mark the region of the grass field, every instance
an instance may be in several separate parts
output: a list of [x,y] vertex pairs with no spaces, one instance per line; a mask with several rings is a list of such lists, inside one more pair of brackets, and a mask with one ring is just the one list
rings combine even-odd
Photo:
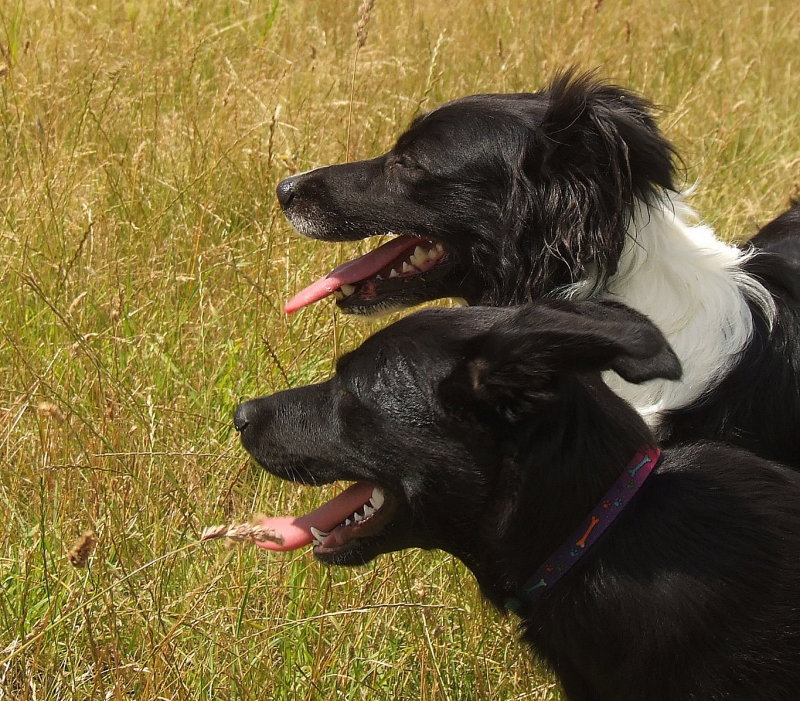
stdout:
[[[320,496],[282,485],[251,467],[231,428],[231,412],[240,399],[325,377],[338,351],[353,347],[371,328],[321,303],[289,319],[279,311],[284,298],[351,252],[298,238],[283,220],[272,193],[280,177],[318,165],[378,154],[418,111],[467,92],[536,90],[561,65],[577,65],[643,92],[662,107],[661,124],[682,153],[685,182],[699,186],[691,201],[726,238],[744,239],[800,192],[800,9],[795,0],[749,3],[732,0],[521,0],[377,1],[357,41],[358,0],[135,0],[125,1],[5,0],[0,9],[0,517],[0,699],[561,699],[557,686],[514,642],[514,622],[486,608],[464,567],[442,554],[411,552],[388,556],[361,570],[329,570],[314,562],[309,553],[274,554],[195,543],[202,526],[248,518],[251,513],[311,508]],[[72,568],[65,554],[87,528],[96,532],[99,544],[87,568]]]

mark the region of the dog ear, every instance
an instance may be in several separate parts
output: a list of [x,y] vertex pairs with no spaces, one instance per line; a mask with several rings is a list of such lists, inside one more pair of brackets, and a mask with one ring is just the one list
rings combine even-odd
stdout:
[[503,232],[497,255],[507,259],[505,270],[514,270],[513,285],[503,276],[487,279],[487,302],[498,304],[520,303],[539,298],[556,288],[588,280],[599,286],[615,273],[628,236],[628,228],[637,211],[637,202],[651,203],[673,188],[674,149],[657,128],[649,102],[618,87],[604,84],[592,76],[566,71],[555,78],[545,92],[547,104],[542,112],[540,100],[531,102],[531,119],[509,173],[510,188],[506,192],[497,227]]
[[620,87],[599,82],[592,73],[578,74],[573,70],[566,70],[555,77],[548,88],[549,104],[540,126],[544,143],[528,154],[530,160],[527,165],[568,174],[584,174],[597,183],[596,174],[600,173],[621,192],[631,189],[636,196],[648,201],[653,185],[674,190],[672,158],[675,150],[663,137],[653,117],[653,105],[646,100]]
[[655,378],[678,379],[681,375],[680,363],[661,332],[643,315],[623,305],[610,302],[569,302],[554,300],[520,307],[513,315],[497,323],[485,334],[473,342],[461,373],[461,382],[479,403],[514,406],[514,414],[558,397],[558,378],[561,373],[612,370],[629,382],[640,383]]

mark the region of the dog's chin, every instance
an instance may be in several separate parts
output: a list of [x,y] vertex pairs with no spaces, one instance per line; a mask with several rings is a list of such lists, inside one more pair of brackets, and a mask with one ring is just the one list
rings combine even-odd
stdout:
[[354,540],[342,546],[334,548],[327,548],[320,545],[314,546],[312,551],[316,559],[327,565],[352,567],[365,565],[380,555],[402,549],[404,547],[395,537],[380,535]]

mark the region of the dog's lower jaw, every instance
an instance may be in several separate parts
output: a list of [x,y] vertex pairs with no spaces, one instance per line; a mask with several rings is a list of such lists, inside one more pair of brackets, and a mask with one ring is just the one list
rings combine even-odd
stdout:
[[394,292],[380,293],[379,289],[375,296],[361,296],[358,289],[344,299],[336,300],[337,308],[344,313],[352,315],[377,318],[395,312],[443,299],[453,299],[458,306],[480,304],[480,296],[473,291],[472,287],[458,272],[458,268],[454,265],[432,275],[421,274],[419,281],[410,280],[407,288]]
[[385,551],[378,549],[369,549],[366,542],[361,543],[356,541],[346,548],[333,551],[321,551],[315,547],[312,551],[315,558],[324,564],[331,566],[340,566],[355,567],[365,565]]
[[326,550],[316,546],[312,550],[314,557],[319,561],[330,566],[337,566],[356,567],[365,565],[381,555],[413,547],[401,526],[393,526],[389,524],[383,533],[352,540],[341,548]]

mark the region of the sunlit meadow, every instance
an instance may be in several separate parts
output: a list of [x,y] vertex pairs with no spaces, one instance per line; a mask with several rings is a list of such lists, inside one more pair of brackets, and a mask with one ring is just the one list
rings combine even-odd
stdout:
[[[378,1],[360,11],[360,0],[163,0],[119,1],[5,0],[0,6],[0,553],[0,699],[561,699],[557,684],[515,640],[515,621],[484,606],[468,571],[444,554],[413,552],[390,555],[361,570],[331,570],[313,561],[310,553],[279,554],[196,542],[202,526],[246,519],[253,513],[299,510],[319,503],[320,495],[280,483],[250,465],[230,424],[238,400],[326,377],[337,354],[353,346],[376,325],[338,315],[327,301],[287,318],[280,305],[296,289],[352,254],[353,245],[338,247],[300,239],[283,220],[273,195],[276,181],[294,171],[382,152],[416,113],[468,92],[537,90],[560,66],[576,65],[644,93],[659,105],[660,124],[682,153],[681,173],[693,203],[726,239],[745,239],[800,192],[800,9],[795,0],[743,3],[736,0],[452,0]],[[66,554],[87,529],[99,540],[87,566],[74,568]]]

